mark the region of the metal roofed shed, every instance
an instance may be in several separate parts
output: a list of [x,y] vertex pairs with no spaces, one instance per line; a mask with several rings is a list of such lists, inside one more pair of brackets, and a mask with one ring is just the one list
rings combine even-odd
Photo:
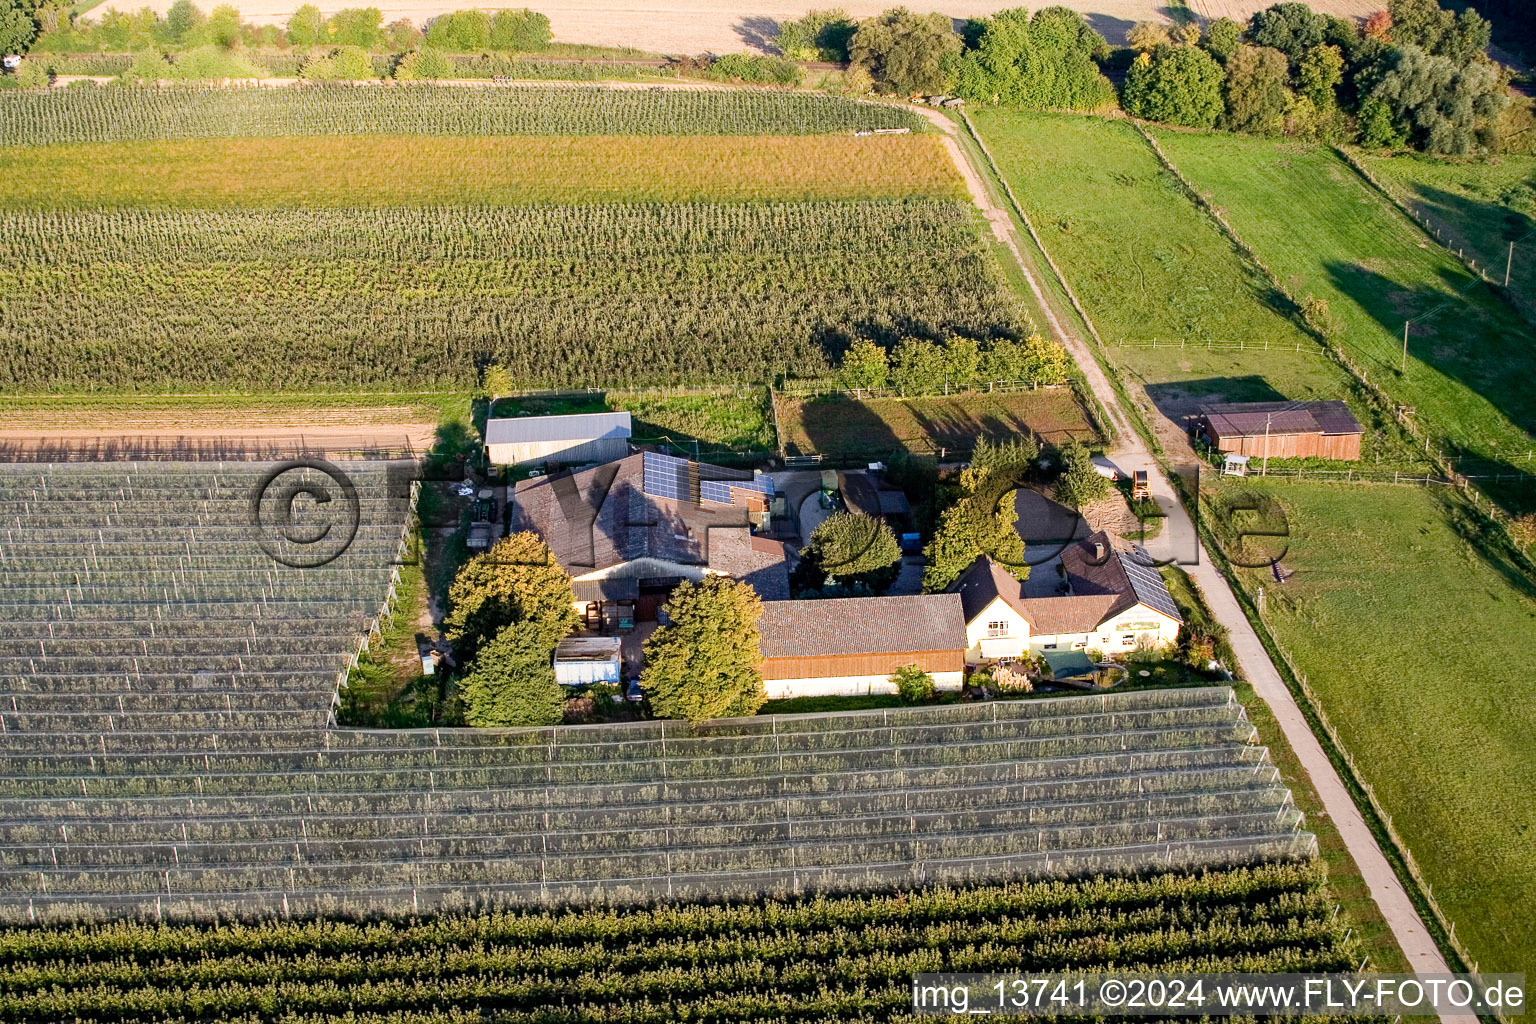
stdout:
[[618,685],[621,676],[622,646],[619,637],[567,637],[557,645],[552,660],[557,683],[567,686],[582,686],[600,683]]
[[1352,461],[1360,460],[1363,428],[1343,401],[1289,402],[1291,401],[1207,404],[1200,406],[1195,428],[1219,451],[1254,457],[1293,458],[1317,458]]
[[490,419],[486,425],[485,440],[489,461],[498,466],[559,463],[576,464],[613,461],[628,455],[633,419],[628,411],[613,412]]

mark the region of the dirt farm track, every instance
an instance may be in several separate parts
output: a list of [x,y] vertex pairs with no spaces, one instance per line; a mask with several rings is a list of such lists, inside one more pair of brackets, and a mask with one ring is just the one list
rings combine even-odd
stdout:
[[[549,16],[556,41],[630,47],[669,55],[769,50],[779,21],[801,17],[810,7],[841,7],[855,18],[867,17],[895,4],[893,0],[856,0],[840,3],[810,3],[806,0],[543,0],[529,5]],[[1096,29],[1117,44],[1135,21],[1166,20],[1172,4],[1165,0],[1055,0],[1085,13]],[[405,17],[419,25],[437,15],[470,6],[497,7],[501,4],[472,4],[459,0],[375,0],[386,22]],[[1188,0],[1188,8],[1203,18],[1245,18],[1268,5],[1269,0]],[[302,0],[238,0],[236,5],[245,19],[258,23],[283,23]],[[1008,0],[947,0],[932,6],[957,19],[987,15],[1015,4]],[[1309,0],[1313,9],[1341,15],[1361,17],[1386,6],[1385,0]],[[314,0],[317,6],[326,13],[356,4],[353,0]],[[121,9],[139,8],[138,0],[111,0],[93,13],[115,6]],[[151,0],[150,6],[163,14],[174,0]],[[910,8],[930,10],[930,3],[909,3]],[[1032,9],[1048,5],[1042,0],[1027,5]]]

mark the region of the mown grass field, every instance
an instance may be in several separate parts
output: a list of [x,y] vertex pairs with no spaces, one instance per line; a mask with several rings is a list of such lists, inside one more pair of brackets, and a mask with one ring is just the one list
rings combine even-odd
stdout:
[[0,208],[194,207],[207,208],[371,207],[561,203],[899,199],[922,197],[964,198],[961,181],[935,135],[875,137],[815,136],[694,138],[617,136],[462,138],[409,137],[253,138],[80,144],[14,148],[0,151]]
[[[1422,426],[1447,439],[1455,454],[1499,460],[1525,459],[1536,425],[1536,341],[1529,326],[1448,253],[1426,240],[1422,232],[1328,148],[1232,136],[1162,131],[1158,139],[1182,172],[1224,209],[1234,228],[1300,299],[1310,296],[1325,300],[1339,325],[1338,343],[1394,398],[1414,407]],[[1404,320],[1412,319],[1406,376],[1399,376]]]
[[821,454],[830,456],[883,458],[898,450],[963,459],[980,436],[998,437],[1022,432],[1034,434],[1053,444],[1075,437],[1090,442],[1099,436],[1071,388],[1006,393],[979,393],[906,399],[890,398],[859,401],[839,396],[823,396],[806,399],[776,395],[780,441],[786,454]]
[[1305,484],[1270,485],[1266,491],[1282,502],[1291,534],[1282,565],[1295,575],[1278,587],[1267,570],[1239,570],[1250,593],[1264,586],[1268,623],[1308,681],[1432,886],[1434,893],[1484,970],[1521,970],[1536,962],[1536,925],[1528,909],[1536,904],[1536,695],[1536,593],[1518,571],[1452,525],[1462,513],[1438,493],[1404,487],[1343,487]]
[[[1023,113],[989,109],[976,110],[971,117],[1044,242],[1088,310],[1118,365],[1140,384],[1156,408],[1177,421],[1201,401],[1233,401],[1342,399],[1351,401],[1363,423],[1371,421],[1348,376],[1289,315],[1289,305],[1196,208],[1129,124],[1097,118]],[[1368,459],[1399,459],[1398,444],[1391,430],[1372,430],[1367,439]]]
[[[1536,323],[1536,156],[1503,156],[1494,161],[1462,162],[1419,155],[1389,157],[1361,154],[1359,158],[1396,197],[1439,229],[1447,244],[1462,249],[1502,285],[1506,268],[1510,270],[1510,285],[1505,293],[1529,321]],[[1518,241],[1511,261],[1509,243]]]

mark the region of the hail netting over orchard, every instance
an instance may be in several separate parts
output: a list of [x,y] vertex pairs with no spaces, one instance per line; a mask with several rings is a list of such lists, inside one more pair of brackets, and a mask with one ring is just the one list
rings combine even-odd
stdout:
[[[287,744],[298,730],[313,735],[327,724],[336,691],[381,610],[392,599],[411,496],[410,463],[343,463],[347,492],[321,470],[262,463],[148,463],[0,466],[0,619],[8,623],[0,643],[0,744],[12,770],[39,756],[68,750],[127,751],[214,749],[228,735],[248,745]],[[314,522],[285,519],[289,497],[312,503]]]
[[459,136],[536,135],[798,135],[895,128],[919,129],[924,122],[910,111],[893,106],[801,92],[703,89],[619,89],[600,87],[467,88],[425,85],[367,86],[328,87],[107,89],[0,93],[0,144],[8,146],[157,139],[369,134]]

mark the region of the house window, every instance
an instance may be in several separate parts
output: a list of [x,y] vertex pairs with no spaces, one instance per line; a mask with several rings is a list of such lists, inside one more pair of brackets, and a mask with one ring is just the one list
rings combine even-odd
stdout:
[[1003,638],[1009,636],[1010,632],[1009,623],[1005,621],[992,621],[987,624],[987,634],[989,638]]
[[1087,648],[1087,640],[1073,642],[1073,650],[1082,650]]
[[1058,646],[1057,643],[1051,643],[1042,645],[1042,650],[1056,650]]
[[1135,643],[1135,633],[1125,634],[1121,636],[1121,641],[1122,645],[1131,645]]

